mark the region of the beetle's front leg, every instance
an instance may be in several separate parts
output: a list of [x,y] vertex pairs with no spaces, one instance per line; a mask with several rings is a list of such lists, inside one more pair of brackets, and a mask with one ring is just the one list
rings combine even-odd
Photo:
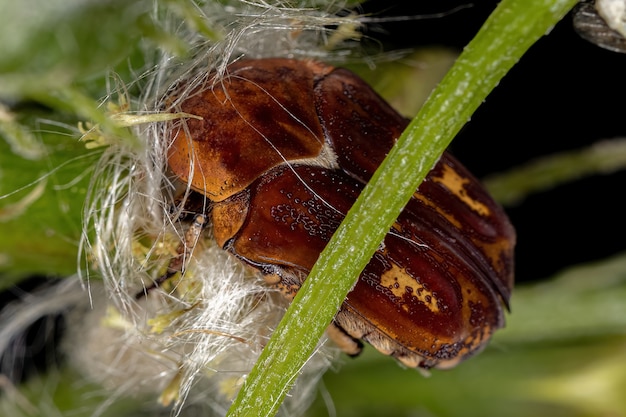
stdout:
[[187,261],[189,260],[196,245],[202,233],[208,222],[206,214],[196,214],[191,225],[185,234],[184,238],[177,247],[177,255],[170,260],[166,273],[158,277],[152,284],[136,294],[135,298],[139,299],[146,295],[152,290],[158,287],[177,273],[184,274]]

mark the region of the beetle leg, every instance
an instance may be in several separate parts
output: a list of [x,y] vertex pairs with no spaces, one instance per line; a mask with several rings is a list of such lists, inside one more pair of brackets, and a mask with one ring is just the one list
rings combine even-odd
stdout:
[[264,279],[267,284],[277,289],[286,298],[291,301],[296,295],[302,284],[307,277],[307,273],[299,269],[272,265],[259,265],[248,261],[247,259],[243,258],[243,260],[256,269],[260,269]]
[[359,355],[362,351],[363,345],[359,340],[352,337],[342,328],[333,321],[327,328],[326,333],[331,340],[345,353],[350,356],[354,357]]
[[186,262],[191,256],[201,234],[207,224],[207,216],[203,214],[196,214],[191,225],[185,234],[184,240],[182,241],[177,248],[177,255],[170,260],[166,273],[160,276],[149,286],[135,295],[135,299],[140,299],[154,289],[157,288],[177,273],[184,274]]

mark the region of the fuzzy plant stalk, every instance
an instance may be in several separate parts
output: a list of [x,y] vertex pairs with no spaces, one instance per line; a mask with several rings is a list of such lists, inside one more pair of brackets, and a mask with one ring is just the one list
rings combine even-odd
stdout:
[[[507,72],[537,40],[547,33],[575,4],[577,0],[503,0],[489,18],[407,128],[364,190],[327,246],[268,343],[229,411],[229,416],[272,416],[277,412],[283,399],[295,381],[300,370],[315,349],[323,333],[363,269],[412,194],[465,123]],[[333,285],[328,285],[330,275]]]

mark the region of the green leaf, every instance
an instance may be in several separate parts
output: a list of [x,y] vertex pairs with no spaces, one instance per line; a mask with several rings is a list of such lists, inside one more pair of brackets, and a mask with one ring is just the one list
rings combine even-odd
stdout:
[[[36,274],[65,276],[75,273],[77,269],[78,244],[82,231],[81,221],[83,206],[92,166],[99,156],[99,152],[87,151],[83,143],[78,141],[79,136],[75,127],[68,123],[64,131],[57,126],[61,119],[56,115],[57,121],[52,125],[43,120],[44,113],[34,111],[28,120],[21,120],[20,129],[33,137],[39,153],[36,158],[13,152],[7,131],[0,138],[0,268],[3,278],[0,282],[0,289],[7,287],[23,276]],[[34,131],[36,125],[39,131]]]

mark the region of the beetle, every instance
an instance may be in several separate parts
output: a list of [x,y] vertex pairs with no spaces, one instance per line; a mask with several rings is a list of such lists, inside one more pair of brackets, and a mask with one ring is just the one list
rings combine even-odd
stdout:
[[[179,97],[171,97],[178,110],[198,117],[174,125],[167,157],[170,172],[208,203],[205,209],[192,208],[210,228],[218,245],[246,264],[260,271],[269,285],[277,287],[288,299],[294,296],[354,201],[409,122],[352,72],[312,60],[267,58],[242,60],[229,64],[223,76],[208,73],[206,81]],[[364,341],[409,367],[449,368],[482,349],[494,331],[504,325],[504,315],[513,285],[513,255],[515,232],[502,208],[497,205],[477,180],[451,154],[444,154],[407,204],[342,305],[327,332],[347,354],[358,355]],[[167,276],[183,269],[179,262],[173,262]]]

